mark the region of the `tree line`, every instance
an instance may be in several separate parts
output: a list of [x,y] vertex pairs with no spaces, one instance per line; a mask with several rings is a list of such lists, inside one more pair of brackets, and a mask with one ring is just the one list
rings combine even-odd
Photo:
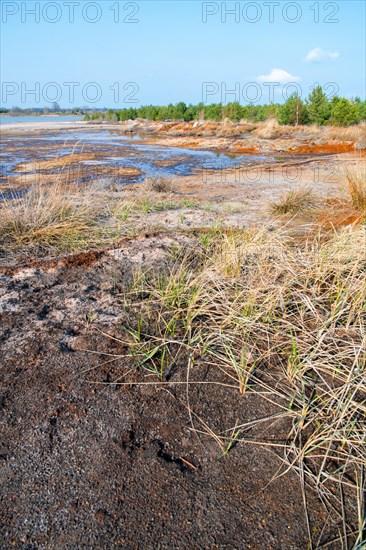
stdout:
[[238,102],[229,103],[224,105],[220,103],[207,105],[201,103],[194,105],[181,102],[164,106],[148,105],[135,108],[126,108],[119,110],[110,109],[104,112],[96,112],[85,116],[85,120],[92,120],[123,121],[139,119],[145,119],[153,121],[184,121],[205,120],[217,122],[227,119],[236,122],[243,120],[251,122],[261,122],[273,117],[282,125],[305,125],[309,124],[343,126],[350,126],[366,120],[366,101],[362,101],[360,98],[350,99],[335,96],[331,99],[328,99],[321,86],[317,86],[304,101],[296,93],[290,96],[284,104],[242,105]]

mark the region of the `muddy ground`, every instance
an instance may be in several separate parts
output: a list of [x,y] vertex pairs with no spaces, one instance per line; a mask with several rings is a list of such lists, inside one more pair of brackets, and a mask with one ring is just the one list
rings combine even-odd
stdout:
[[[135,269],[165,271],[172,263],[171,251],[181,247],[194,251],[197,245],[194,228],[211,227],[218,222],[227,226],[266,225],[270,231],[277,222],[268,214],[268,200],[277,198],[286,190],[309,184],[323,196],[335,193],[345,164],[358,162],[361,153],[339,153],[328,155],[287,158],[274,168],[271,177],[266,166],[257,181],[239,180],[235,171],[190,176],[175,180],[176,196],[194,199],[203,206],[148,214],[143,233],[136,238],[126,237],[112,247],[71,256],[32,259],[21,253],[15,256],[0,255],[1,462],[1,548],[200,548],[307,549],[309,542],[304,500],[298,475],[291,468],[286,474],[279,445],[285,442],[288,426],[284,420],[265,423],[247,432],[248,438],[266,440],[268,444],[239,443],[224,457],[214,437],[201,431],[223,432],[241,423],[275,414],[277,408],[253,395],[245,395],[225,386],[220,374],[197,359],[187,395],[187,365],[183,360],[161,381],[136,370],[125,343],[123,329],[130,321],[123,297]],[[340,526],[331,521],[312,486],[306,487],[307,512],[314,543],[328,544],[327,548],[340,548]],[[292,177],[299,164],[302,181]]]

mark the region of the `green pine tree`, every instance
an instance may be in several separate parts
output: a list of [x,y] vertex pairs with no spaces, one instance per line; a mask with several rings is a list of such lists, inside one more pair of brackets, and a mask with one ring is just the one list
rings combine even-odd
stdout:
[[360,121],[360,117],[358,108],[356,104],[344,98],[342,98],[332,105],[331,120],[332,124],[336,126],[349,126],[357,123]]
[[293,93],[287,100],[279,109],[278,122],[283,125],[302,125],[307,123],[309,118],[308,112],[306,106],[297,93]]
[[328,99],[324,93],[321,86],[317,86],[309,95],[307,102],[307,108],[309,116],[309,122],[319,125],[323,125],[327,123],[331,115],[331,107],[330,103]]

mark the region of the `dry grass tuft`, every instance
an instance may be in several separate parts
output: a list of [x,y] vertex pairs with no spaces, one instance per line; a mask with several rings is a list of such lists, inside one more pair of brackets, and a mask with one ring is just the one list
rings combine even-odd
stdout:
[[346,190],[351,202],[354,207],[362,212],[366,215],[366,175],[365,170],[362,166],[358,168],[348,169],[345,174],[346,184]]
[[53,186],[35,186],[29,189],[22,197],[0,202],[0,238],[6,246],[13,247],[25,245],[52,246],[66,238],[74,238],[92,227],[95,217],[95,204],[92,210],[91,205],[77,193],[72,194],[64,187],[58,184]]
[[365,169],[363,165],[356,167],[346,169],[341,187],[339,196],[325,199],[324,204],[325,207],[317,213],[317,222],[324,227],[340,227],[353,224],[363,224],[366,220],[366,178]]
[[292,190],[282,195],[280,199],[277,203],[273,202],[271,204],[271,212],[276,215],[294,214],[316,208],[319,204],[319,198],[314,193],[312,189],[307,187],[305,188],[300,188],[296,190]]
[[286,125],[280,125],[275,118],[271,118],[263,122],[257,123],[257,128],[253,131],[253,135],[264,139],[270,139],[279,138],[287,136],[293,136],[296,140],[296,136],[307,137],[308,139],[318,137],[322,133],[323,129],[315,125],[300,125],[296,126]]
[[173,185],[172,180],[168,178],[164,178],[160,177],[161,178],[150,178],[145,181],[142,186],[145,190],[149,192],[162,193],[173,193]]
[[[131,353],[137,368],[161,381],[174,365],[186,371],[177,380],[186,379],[188,401],[190,384],[201,383],[190,372],[196,360],[209,369],[211,382],[201,382],[206,389],[205,400],[210,400],[210,384],[220,384],[237,392],[238,397],[252,394],[277,410],[269,416],[239,419],[236,425],[218,432],[208,426],[207,420],[198,417],[187,402],[193,429],[205,439],[211,437],[218,443],[221,456],[225,456],[237,444],[269,445],[281,454],[287,470],[294,470],[304,482],[315,486],[329,515],[343,526],[342,540],[362,544],[363,520],[361,493],[365,489],[364,468],[366,461],[366,291],[365,278],[366,260],[364,250],[366,227],[341,230],[326,241],[317,237],[299,245],[280,233],[257,229],[232,233],[215,232],[202,235],[200,250],[175,256],[177,261],[169,272],[157,275],[138,273],[123,300],[132,322],[128,329]],[[287,441],[272,425],[275,416],[288,426]]]
[[260,123],[258,127],[253,131],[253,135],[254,135],[260,138],[269,139],[279,136],[283,130],[280,126],[275,118],[271,118],[266,121],[262,123]]

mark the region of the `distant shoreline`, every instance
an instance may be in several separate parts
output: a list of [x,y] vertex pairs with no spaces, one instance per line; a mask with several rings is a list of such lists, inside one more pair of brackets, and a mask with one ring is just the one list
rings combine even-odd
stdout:
[[72,124],[83,121],[83,115],[60,115],[56,114],[28,115],[22,115],[8,114],[0,113],[0,128],[6,130],[10,127],[24,127],[24,125],[35,124],[33,123],[40,124],[44,127],[49,124],[71,123]]
[[31,114],[27,113],[23,113],[7,112],[5,113],[0,113],[0,116],[7,117],[24,117],[22,118],[29,117],[66,117],[64,116],[73,117],[77,117],[82,116],[84,115],[64,114],[55,114],[33,113]]
[[36,130],[45,130],[65,128],[73,128],[79,126],[84,126],[86,123],[86,121],[80,120],[69,120],[65,121],[59,120],[50,120],[48,121],[28,121],[4,123],[0,123],[0,133],[6,133],[11,132],[14,130],[22,132]]

